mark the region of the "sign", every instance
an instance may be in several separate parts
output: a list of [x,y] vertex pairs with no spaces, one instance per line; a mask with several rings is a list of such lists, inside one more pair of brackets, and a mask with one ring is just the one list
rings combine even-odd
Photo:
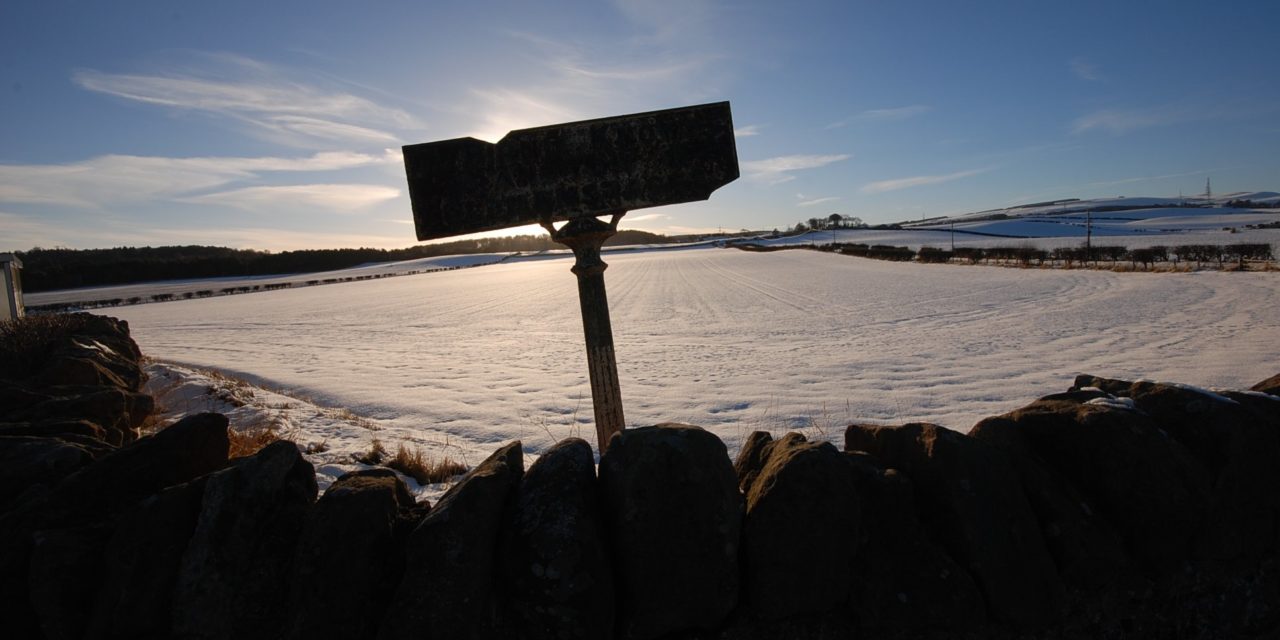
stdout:
[[402,147],[418,240],[425,240],[708,199],[712,192],[740,176],[729,102],[715,103],[511,131],[497,145],[469,137]]

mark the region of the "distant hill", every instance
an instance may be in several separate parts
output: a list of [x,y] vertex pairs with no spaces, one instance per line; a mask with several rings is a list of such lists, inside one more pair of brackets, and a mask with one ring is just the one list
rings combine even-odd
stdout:
[[1035,216],[1040,217],[1067,214],[1116,212],[1143,209],[1174,208],[1276,209],[1280,209],[1280,193],[1269,191],[1233,192],[1207,199],[1202,196],[1190,196],[1174,198],[1164,197],[1125,197],[1085,199],[1071,198],[1025,204],[946,217],[902,222],[903,227],[925,227],[933,225]]

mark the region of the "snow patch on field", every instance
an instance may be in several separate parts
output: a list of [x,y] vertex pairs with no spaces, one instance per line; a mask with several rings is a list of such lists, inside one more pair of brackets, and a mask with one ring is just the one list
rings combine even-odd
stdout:
[[[1206,388],[1245,388],[1274,374],[1280,331],[1280,278],[1265,272],[1122,273],[894,263],[807,251],[752,253],[729,249],[698,248],[674,251],[622,252],[610,255],[607,279],[627,424],[632,427],[671,421],[700,425],[718,434],[734,453],[754,429],[779,433],[795,429],[840,443],[846,423],[928,421],[965,432],[982,417],[1008,412],[1046,394],[1065,391],[1077,374],[1181,381]],[[323,470],[342,471],[349,453],[366,449],[376,433],[391,450],[401,441],[455,454],[473,466],[502,443],[519,438],[532,457],[566,436],[595,439],[576,287],[567,257],[540,260],[306,288],[102,310],[128,321],[144,353],[176,366],[214,369],[321,407],[342,407],[379,427],[377,432],[315,417],[285,414],[290,423],[305,425],[304,446],[328,438],[332,454],[314,459]]]

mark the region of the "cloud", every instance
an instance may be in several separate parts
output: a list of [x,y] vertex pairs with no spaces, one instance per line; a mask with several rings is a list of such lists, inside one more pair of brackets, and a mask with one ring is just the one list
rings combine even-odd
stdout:
[[203,112],[250,125],[250,132],[276,142],[304,147],[340,141],[364,143],[386,143],[398,139],[392,131],[422,129],[422,123],[402,110],[384,106],[348,92],[324,88],[292,79],[284,70],[247,58],[232,55],[202,54],[195,70],[175,70],[157,74],[109,73],[90,69],[74,72],[72,81],[84,89],[150,105],[177,110]]
[[902,120],[917,116],[931,111],[931,107],[924,105],[911,105],[902,107],[870,110],[862,112],[858,117],[865,120],[890,121]]
[[1205,170],[1193,171],[1180,173],[1150,176],[1131,177],[1107,181],[1087,183],[1081,187],[1085,188],[1093,188],[1115,186],[1134,183],[1165,180],[1186,177],[1204,175],[1211,173],[1214,169],[1207,169]]
[[723,232],[723,228],[715,227],[694,227],[677,225],[673,225],[654,231],[664,233],[668,235],[679,235],[708,234]]
[[324,172],[401,162],[399,150],[387,149],[381,155],[349,152],[324,152],[296,158],[276,157],[209,157],[177,158],[152,156],[106,155],[71,163],[47,165],[0,165],[0,201],[93,208],[117,204],[170,199],[224,186],[240,181],[260,180],[262,175],[277,172]]
[[1111,109],[1097,111],[1078,118],[1073,125],[1073,134],[1080,134],[1094,130],[1104,130],[1116,135],[1127,133],[1136,129],[1173,124],[1184,118],[1170,109],[1158,108],[1156,109]]
[[735,128],[734,133],[735,137],[747,137],[759,135],[760,125],[746,125],[746,126]]
[[655,213],[647,213],[649,214],[633,215],[629,215],[624,218],[624,221],[629,222],[638,222],[662,219],[671,219],[671,216],[665,214]]
[[242,118],[248,124],[263,130],[264,138],[281,139],[286,142],[291,139],[313,139],[317,142],[328,141],[338,143],[352,142],[377,144],[398,143],[400,138],[390,133],[362,126],[302,116],[280,116],[267,119]]
[[379,203],[400,197],[400,190],[382,185],[354,184],[306,184],[302,185],[255,186],[183,198],[183,202],[232,206],[252,211],[303,210],[322,209],[340,213],[361,211]]
[[5,231],[0,237],[0,252],[24,251],[39,246],[47,248],[69,246],[74,233],[74,226],[54,223],[11,213],[0,212],[0,227]]
[[1070,194],[1074,196],[1086,196],[1096,192],[1100,189],[1123,185],[1139,183],[1150,183],[1194,176],[1200,176],[1228,170],[1225,166],[1194,171],[1160,175],[1127,177],[1104,181],[1058,186],[1013,198],[1007,201],[1007,205],[1046,200],[1065,194]]
[[474,89],[470,91],[473,99],[473,111],[476,115],[477,121],[472,130],[465,135],[496,143],[510,131],[580,119],[581,115],[572,108],[532,92],[528,92],[515,89]]
[[904,189],[920,186],[942,183],[973,176],[989,171],[989,168],[978,169],[962,171],[950,174],[929,176],[917,176],[872,182],[861,187],[860,191],[864,193],[879,193]]
[[807,207],[817,205],[823,203],[836,201],[842,199],[839,197],[823,197],[819,198],[802,200],[795,205],[799,207]]
[[613,4],[620,14],[633,24],[646,32],[649,39],[660,41],[669,41],[697,34],[699,27],[713,16],[715,4],[712,0],[614,0]]
[[1092,81],[1096,81],[1100,79],[1098,74],[1096,65],[1082,57],[1078,57],[1071,60],[1069,64],[1071,72],[1079,78],[1083,80]]
[[867,110],[846,119],[828,125],[824,128],[829,130],[844,127],[852,122],[859,121],[886,122],[906,120],[932,111],[931,106],[918,104],[899,107]]
[[833,154],[831,155],[795,155],[781,156],[760,160],[741,162],[740,166],[745,176],[749,179],[771,185],[786,182],[794,179],[793,172],[818,168],[851,158],[850,154]]
[[[453,115],[452,131],[494,142],[511,130],[575,120],[609,116],[726,99],[719,86],[725,73],[707,73],[711,64],[728,58],[718,53],[700,50],[706,39],[694,36],[674,38],[656,35],[696,28],[700,19],[689,20],[702,8],[646,0],[624,3],[618,8],[625,20],[621,36],[599,37],[585,36],[566,42],[535,33],[505,30],[508,40],[494,44],[507,52],[506,79],[499,84],[485,77],[455,91],[461,97],[442,109]],[[658,5],[672,5],[669,11]]]
[[594,80],[602,80],[632,82],[661,81],[672,79],[696,68],[702,63],[698,60],[684,60],[669,64],[643,67],[635,67],[591,68],[580,62],[571,62],[566,60],[559,63],[558,68],[563,72],[570,75],[575,75]]
[[1244,118],[1274,111],[1275,107],[1268,105],[1246,105],[1230,104],[1226,105],[1167,105],[1143,108],[1117,109],[1103,109],[1077,118],[1072,125],[1072,133],[1080,134],[1099,129],[1118,135],[1145,128],[1164,126],[1207,120]]

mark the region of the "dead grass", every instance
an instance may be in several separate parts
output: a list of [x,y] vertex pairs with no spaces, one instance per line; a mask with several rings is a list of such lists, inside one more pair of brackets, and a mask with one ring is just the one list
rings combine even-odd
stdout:
[[253,403],[255,396],[253,385],[239,378],[233,377],[213,369],[203,369],[198,370],[215,382],[214,386],[209,387],[208,394],[219,401],[235,407],[243,407]]
[[280,440],[290,440],[290,434],[286,433],[281,424],[275,417],[260,417],[255,422],[247,424],[236,424],[228,428],[228,437],[230,445],[228,457],[233,459],[252,455],[269,445]]
[[164,412],[162,407],[157,404],[153,412],[145,418],[138,428],[138,432],[140,436],[146,436],[153,435],[168,427],[171,423],[161,417]]
[[29,316],[10,321],[0,321],[0,378],[18,380],[34,375],[47,361],[54,350],[67,342],[70,337],[87,329],[99,321],[88,314],[52,314]]
[[464,473],[468,470],[466,466],[454,460],[450,456],[446,455],[438,459],[428,455],[417,445],[407,446],[402,443],[398,446],[396,454],[391,460],[387,461],[385,465],[415,479],[418,483],[423,485],[441,483]]
[[259,428],[245,430],[228,429],[229,449],[228,457],[233,459],[253,455],[267,446],[281,439],[278,430]]
[[378,425],[368,418],[359,415],[346,408],[331,408],[319,407],[319,414],[330,419],[334,419],[341,420],[353,425],[372,431],[376,431],[380,429]]
[[372,439],[370,449],[364,454],[355,458],[357,462],[370,465],[380,465],[384,462],[387,453],[385,447],[377,437]]

